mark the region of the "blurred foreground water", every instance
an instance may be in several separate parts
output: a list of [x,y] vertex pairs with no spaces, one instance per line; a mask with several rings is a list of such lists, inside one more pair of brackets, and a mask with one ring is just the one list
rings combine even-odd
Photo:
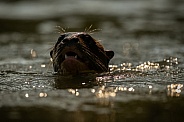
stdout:
[[[92,121],[104,122],[127,121],[183,121],[184,107],[184,93],[183,89],[184,75],[184,16],[184,2],[179,0],[175,1],[171,0],[153,0],[107,1],[102,0],[96,1],[86,1],[80,0],[76,2],[71,0],[63,1],[41,0],[37,1],[19,0],[13,1],[9,0],[0,2],[0,91],[0,107],[1,121],[51,121],[55,122],[60,121],[75,121],[79,122]],[[101,31],[94,31],[92,35],[94,38],[99,39],[106,49],[112,50],[116,53],[109,66],[111,72],[95,75],[72,77],[59,77],[53,73],[52,64],[50,60],[49,53],[51,48],[56,41],[59,35],[58,30],[62,31],[62,28],[68,31],[83,31],[85,30],[92,31],[96,29]]]

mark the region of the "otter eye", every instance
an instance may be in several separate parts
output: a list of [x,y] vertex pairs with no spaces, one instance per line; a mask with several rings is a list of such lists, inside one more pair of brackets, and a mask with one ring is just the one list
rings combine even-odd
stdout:
[[56,44],[57,46],[60,42],[61,44],[61,41],[65,38],[65,34],[61,35],[60,34],[60,38],[59,36],[57,43]]
[[84,41],[85,43],[90,44],[95,44],[95,42],[93,38],[91,36],[87,35],[81,35],[81,37]]
[[64,35],[60,35],[60,38],[59,36],[58,41],[62,41],[64,39],[65,35],[64,33]]
[[67,41],[68,43],[68,39],[63,39],[62,42],[64,45]]

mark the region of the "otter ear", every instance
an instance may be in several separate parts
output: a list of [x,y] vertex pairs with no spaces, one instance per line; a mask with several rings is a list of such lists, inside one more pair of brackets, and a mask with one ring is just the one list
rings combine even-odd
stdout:
[[112,51],[106,50],[108,51],[105,51],[107,56],[108,56],[109,59],[112,59],[114,55],[114,52]]
[[50,56],[52,57],[53,51],[52,49],[50,52]]

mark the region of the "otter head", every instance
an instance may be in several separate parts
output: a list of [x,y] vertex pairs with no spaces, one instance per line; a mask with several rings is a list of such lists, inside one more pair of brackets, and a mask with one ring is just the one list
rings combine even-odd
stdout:
[[59,73],[62,74],[76,74],[87,71],[104,72],[108,71],[108,64],[110,60],[114,55],[114,51],[106,51],[100,43],[89,35],[89,34],[82,32],[71,32],[67,33],[61,34],[52,50],[51,49],[50,55],[53,61],[53,63],[54,71]]

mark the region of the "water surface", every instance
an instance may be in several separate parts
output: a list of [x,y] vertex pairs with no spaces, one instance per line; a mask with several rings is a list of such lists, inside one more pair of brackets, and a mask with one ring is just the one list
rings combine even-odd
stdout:
[[[119,1],[102,1],[86,1],[80,0],[73,5],[73,1],[41,1],[27,1],[21,0],[16,2],[5,1],[0,3],[0,53],[0,107],[1,121],[79,121],[77,122],[89,121],[109,122],[122,121],[183,121],[184,107],[183,101],[184,99],[183,85],[184,77],[184,48],[183,11],[184,5],[182,1],[160,0],[153,0],[147,1],[143,0]],[[100,41],[106,49],[115,51],[115,56],[111,61],[109,67],[111,72],[99,74],[91,74],[87,76],[68,77],[58,76],[53,72],[52,65],[49,54],[50,50],[56,41],[59,35],[58,30],[62,31],[61,27],[66,31],[94,31],[92,36]]]

